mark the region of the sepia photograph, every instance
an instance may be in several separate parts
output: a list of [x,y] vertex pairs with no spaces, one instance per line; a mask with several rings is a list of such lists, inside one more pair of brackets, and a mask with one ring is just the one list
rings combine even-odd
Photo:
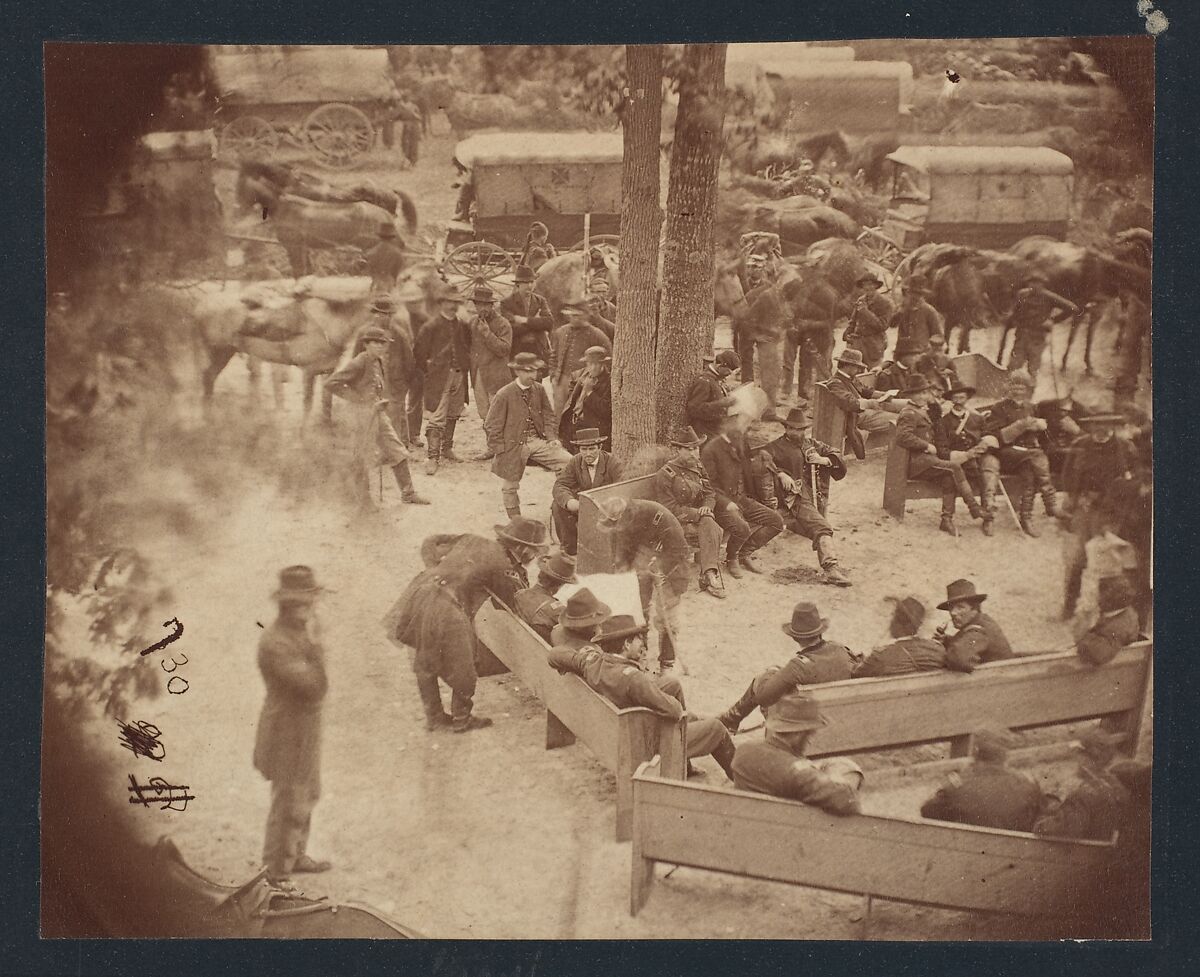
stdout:
[[45,288],[46,610],[40,800],[40,935],[47,939],[1149,941],[1154,760],[1152,346],[1155,36],[903,38],[613,45],[45,43]]

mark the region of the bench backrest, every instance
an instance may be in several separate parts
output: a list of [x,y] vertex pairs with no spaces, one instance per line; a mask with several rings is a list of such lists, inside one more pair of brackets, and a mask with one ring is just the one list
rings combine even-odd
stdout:
[[843,451],[847,425],[846,413],[829,389],[825,382],[814,383],[813,394],[813,419],[812,437],[829,445],[839,452]]
[[1005,396],[1005,383],[1007,371],[984,355],[979,353],[963,353],[951,358],[951,362],[956,374],[964,384],[974,387],[976,391],[974,397],[979,398],[999,399]]
[[1112,860],[1114,843],[1045,838],[1026,833],[905,818],[868,815],[835,816],[799,802],[731,789],[663,779],[653,763],[646,763],[634,775],[633,910],[639,908],[649,879],[639,863],[645,859],[924,905],[1032,915],[1061,912],[1079,901]]
[[651,474],[579,492],[577,571],[580,575],[602,572],[611,572],[613,563],[609,534],[601,532],[598,525],[600,517],[599,503],[618,497],[629,499],[655,499],[654,484],[655,474]]
[[853,679],[814,686],[810,690],[828,724],[812,734],[806,753],[817,757],[948,740],[967,736],[989,721],[1015,730],[1122,714],[1129,718],[1129,748],[1136,747],[1142,708],[1152,668],[1152,641],[1142,641],[1123,648],[1111,662],[1099,668],[1083,663],[1073,651],[1048,653],[983,664],[970,674],[942,671],[889,677]]

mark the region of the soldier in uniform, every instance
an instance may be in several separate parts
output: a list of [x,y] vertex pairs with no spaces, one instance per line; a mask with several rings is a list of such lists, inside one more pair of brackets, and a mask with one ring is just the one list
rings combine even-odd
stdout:
[[1040,439],[1048,427],[1047,422],[1037,416],[1031,400],[1034,385],[1028,374],[1018,370],[1009,374],[1006,380],[1006,397],[992,406],[988,413],[983,442],[994,450],[981,458],[980,465],[985,481],[994,496],[1001,490],[1000,471],[1022,473],[1023,487],[1017,508],[1020,523],[1024,532],[1033,538],[1041,535],[1032,522],[1035,497],[1040,492],[1047,515],[1054,519],[1059,513],[1055,487],[1050,477],[1049,461]]
[[773,705],[786,695],[799,694],[814,729],[823,724],[815,701],[803,695],[803,686],[843,680],[851,677],[858,658],[845,645],[825,640],[824,635],[830,621],[821,616],[817,606],[810,602],[798,602],[794,607],[790,621],[783,623],[782,630],[798,644],[799,648],[790,660],[781,667],[772,667],[756,676],[740,699],[718,718],[732,733],[736,733],[741,723],[757,706],[768,715]]
[[1076,652],[1081,660],[1096,666],[1105,664],[1113,659],[1121,648],[1138,640],[1140,636],[1138,616],[1132,605],[1133,590],[1124,576],[1108,576],[1100,579],[1099,584],[1098,616],[1086,631],[1080,629],[1076,636]]
[[690,427],[701,436],[701,445],[706,440],[717,435],[728,410],[735,402],[727,382],[729,376],[741,366],[740,358],[733,350],[720,350],[711,362],[707,362],[701,374],[692,381],[686,396],[685,416]]
[[395,290],[397,279],[405,265],[403,242],[399,240],[395,227],[389,220],[380,225],[378,232],[379,242],[367,251],[364,257],[367,274],[371,277],[371,294],[381,293],[390,294]]
[[888,398],[872,397],[859,379],[866,371],[862,353],[856,349],[844,349],[837,361],[837,370],[827,384],[827,388],[847,415],[846,440],[856,457],[861,460],[865,457],[865,444],[862,432],[891,431],[903,406]]
[[1131,506],[1137,493],[1139,463],[1136,450],[1129,441],[1116,435],[1116,428],[1124,423],[1124,417],[1118,414],[1098,413],[1081,419],[1080,425],[1086,432],[1073,442],[1065,458],[1061,479],[1062,486],[1067,495],[1065,507],[1072,535],[1065,553],[1064,618],[1074,614],[1080,595],[1086,559],[1086,544],[1104,531],[1106,521],[1113,521],[1114,515]]
[[767,716],[764,739],[740,746],[733,760],[733,782],[738,789],[800,801],[838,815],[858,813],[860,809],[858,795],[864,776],[860,767],[850,758],[836,757],[815,763],[805,757],[804,750],[815,724],[807,702],[795,695],[786,695],[772,706]]
[[1030,832],[1042,811],[1043,797],[1040,789],[1032,780],[1006,768],[1006,762],[1012,739],[1006,730],[984,728],[973,733],[973,763],[960,775],[952,773],[950,782],[921,806],[921,817],[1015,831]]
[[902,394],[910,403],[901,412],[896,425],[895,443],[908,452],[908,478],[931,478],[943,482],[940,530],[954,533],[953,517],[957,497],[961,496],[974,519],[983,519],[984,513],[974,496],[962,464],[951,457],[940,458],[937,443],[938,435],[928,409],[934,395],[929,382],[922,374],[916,374]]
[[1124,785],[1108,769],[1117,756],[1117,746],[1128,739],[1126,733],[1111,733],[1098,726],[1084,731],[1075,747],[1081,754],[1077,774],[1080,781],[1061,802],[1051,804],[1033,826],[1034,834],[1098,841],[1109,841],[1122,824],[1126,810],[1130,803],[1130,796]]
[[621,466],[613,455],[601,448],[606,439],[597,428],[586,428],[578,431],[573,442],[577,452],[558,474],[554,484],[552,498],[552,517],[557,535],[565,554],[574,556],[577,550],[578,532],[579,492],[621,481],[622,477]]
[[381,293],[374,296],[371,303],[371,317],[369,324],[384,330],[392,340],[388,348],[386,371],[389,384],[390,403],[387,409],[394,427],[402,437],[406,447],[413,447],[414,435],[410,428],[406,405],[412,397],[412,391],[420,386],[420,377],[416,365],[412,330],[406,322],[395,317],[396,303],[391,295]]
[[470,337],[465,324],[457,318],[462,298],[447,284],[436,295],[437,314],[425,321],[416,339],[414,353],[416,370],[422,377],[423,402],[426,413],[427,462],[424,473],[431,476],[437,473],[443,454],[447,461],[458,461],[452,452],[455,429],[467,398],[467,379],[470,368]]
[[[944,395],[946,404],[934,432],[939,457],[959,462],[972,489],[978,492],[983,513],[982,530],[985,536],[992,536],[994,531],[995,506],[992,481],[984,479],[979,459],[988,453],[990,447],[982,442],[985,422],[983,415],[968,408],[967,401],[975,394],[975,388],[960,384],[948,389]],[[944,516],[942,530],[953,531],[953,524],[947,527]]]
[[927,351],[928,347],[918,343],[914,338],[902,337],[897,341],[893,354],[894,360],[884,362],[877,376],[873,389],[878,393],[886,391],[900,391],[908,387],[912,377],[920,372],[916,365],[921,355]]
[[602,505],[598,529],[610,535],[614,569],[618,572],[636,570],[644,614],[658,634],[660,672],[674,667],[679,629],[679,608],[681,597],[687,591],[690,575],[691,553],[682,526],[665,506],[652,500],[631,500],[617,497]]
[[655,495],[685,529],[696,537],[699,548],[700,572],[699,589],[719,599],[726,597],[719,569],[722,530],[715,517],[716,494],[699,459],[699,450],[702,440],[690,426],[675,431],[670,437],[670,444],[679,450],[677,456],[658,471],[655,478]]
[[889,325],[898,329],[898,340],[910,339],[923,351],[927,349],[934,335],[942,335],[944,340],[944,321],[942,315],[927,301],[932,291],[925,275],[914,274],[901,284],[901,299],[900,306],[893,316]]
[[576,651],[590,643],[597,628],[605,621],[612,617],[611,607],[597,599],[591,590],[585,587],[572,594],[563,607],[557,622],[551,630],[550,643],[555,648],[566,647]]
[[[676,676],[651,677],[641,668],[648,625],[637,625],[631,615],[616,615],[596,627],[593,642],[580,649],[554,647],[548,655],[549,664],[560,672],[579,675],[586,684],[620,708],[643,707],[675,721],[687,717],[687,759],[711,754],[731,780],[735,748],[729,733],[716,719],[702,719],[687,712],[682,686]],[[688,774],[695,773],[689,762]]]
[[551,356],[550,334],[554,327],[554,318],[544,297],[534,292],[534,272],[528,265],[521,265],[516,268],[513,292],[500,303],[500,312],[512,325],[512,353],[527,352],[532,353],[548,364]]
[[930,336],[928,348],[916,361],[915,368],[927,376],[934,385],[946,390],[961,385],[951,358],[948,354],[946,337],[939,332]]
[[853,305],[843,337],[846,349],[859,350],[867,367],[874,368],[882,362],[887,343],[887,321],[877,313],[878,290],[884,283],[868,272],[855,282],[856,292],[853,298]]
[[320,792],[320,752],[322,703],[327,691],[324,647],[312,637],[310,625],[316,601],[325,589],[317,585],[311,568],[297,565],[280,571],[280,585],[273,595],[279,606],[278,619],[259,637],[258,664],[267,692],[256,734],[253,766],[271,783],[271,801],[264,842],[263,861],[270,879],[276,883],[296,872],[324,872],[331,868],[330,862],[312,859],[306,852],[311,816]]
[[[439,562],[418,574],[386,616],[384,623],[389,641],[412,650],[411,661],[426,718],[426,727],[431,731],[449,728],[458,733],[492,726],[492,719],[473,715],[473,701],[477,680],[473,620],[489,592],[511,607],[519,590],[529,587],[525,566],[537,555],[548,549],[546,526],[534,519],[516,518],[505,525],[494,525],[495,541],[467,533],[455,539],[440,539],[445,551]],[[438,679],[451,688],[451,714],[445,712]]]
[[1015,330],[1015,338],[1008,365],[1010,371],[1026,368],[1035,385],[1049,334],[1054,323],[1049,317],[1058,309],[1075,316],[1082,312],[1073,302],[1047,289],[1047,277],[1039,271],[1031,271],[1024,276],[1022,286],[1016,294],[1013,307],[1007,325]]
[[938,605],[938,609],[948,611],[956,631],[953,635],[947,633],[947,625],[943,624],[935,631],[935,637],[946,647],[946,666],[956,671],[971,672],[979,664],[1015,657],[1008,640],[997,622],[981,611],[981,605],[988,595],[977,593],[974,583],[964,579],[958,579],[947,585],[947,599]]
[[486,422],[492,398],[514,377],[511,371],[513,336],[512,324],[496,311],[495,293],[485,285],[474,289],[472,296],[475,313],[468,325],[471,342],[471,378],[479,417]]
[[784,525],[793,532],[811,540],[826,582],[839,586],[850,586],[851,582],[842,571],[832,545],[833,531],[824,514],[827,504],[830,478],[840,481],[847,474],[842,456],[830,446],[810,438],[811,422],[803,408],[792,408],[784,420],[785,434],[767,444],[765,450],[773,461],[775,477],[781,490],[777,495],[777,506],[783,516]]
[[864,661],[854,669],[852,677],[865,678],[943,670],[948,667],[946,651],[941,643],[932,639],[920,637],[918,633],[925,617],[925,606],[914,597],[908,596],[896,602],[889,628],[893,642],[874,649]]
[[389,466],[401,491],[403,501],[412,504],[429,504],[414,488],[408,463],[408,454],[386,411],[389,403],[389,395],[385,359],[391,338],[379,327],[368,327],[361,336],[365,348],[326,381],[326,389],[349,402],[357,416],[355,426],[355,480],[359,488],[364,506],[369,505],[369,466],[379,463]]
[[531,587],[518,591],[515,596],[513,610],[544,640],[548,642],[553,628],[558,622],[565,605],[556,599],[557,592],[562,585],[575,582],[574,563],[561,554],[547,554],[538,559],[539,572],[536,581]]
[[721,433],[707,442],[701,452],[701,466],[709,474],[716,499],[714,514],[718,525],[728,533],[725,567],[731,577],[737,579],[743,576],[742,569],[757,573],[764,572],[752,555],[784,529],[780,514],[754,498],[748,493],[753,481],[745,438],[739,431],[739,418],[735,415],[726,418],[722,425]]

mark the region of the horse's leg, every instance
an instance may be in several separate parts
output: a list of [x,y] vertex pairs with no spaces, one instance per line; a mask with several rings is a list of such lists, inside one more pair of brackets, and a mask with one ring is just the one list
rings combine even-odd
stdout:
[[329,426],[333,425],[332,407],[333,399],[332,393],[324,382],[323,378],[321,395],[322,407],[322,417],[325,424]]
[[1093,374],[1093,370],[1091,358],[1092,351],[1095,332],[1097,327],[1097,317],[1093,309],[1088,314],[1085,338],[1085,351],[1084,356],[1085,370],[1088,375]]
[[970,351],[970,334],[972,326],[972,320],[968,319],[963,319],[960,326],[957,351],[960,355]]
[[283,386],[287,381],[287,372],[289,368],[286,364],[271,363],[270,372],[274,403],[276,411],[284,409],[284,393]]
[[1079,326],[1079,316],[1074,316],[1071,319],[1064,351],[1062,357],[1060,369],[1066,371],[1069,356],[1071,349],[1074,344]]
[[203,372],[202,379],[204,400],[207,405],[212,399],[216,379],[227,364],[236,351],[233,347],[219,347],[208,349],[208,363]]
[[997,357],[996,361],[998,365],[1004,366],[1005,361],[1004,357],[1005,349],[1009,336],[1012,330],[1011,326],[1006,324],[1003,328],[997,353]]

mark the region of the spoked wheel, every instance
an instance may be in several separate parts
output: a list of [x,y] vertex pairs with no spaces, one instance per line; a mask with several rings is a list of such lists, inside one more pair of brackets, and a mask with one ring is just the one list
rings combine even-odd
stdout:
[[451,251],[443,261],[441,267],[442,277],[463,297],[468,299],[476,286],[488,286],[496,293],[498,301],[511,293],[516,264],[511,255],[502,248],[484,241],[475,241],[460,246]]
[[230,160],[270,156],[277,148],[279,139],[278,134],[272,125],[261,117],[250,115],[237,117],[223,128],[220,133],[219,146],[221,155]]
[[856,242],[864,258],[882,266],[887,269],[894,271],[903,259],[905,252],[889,237],[878,228],[866,228],[858,235]]
[[301,139],[311,158],[320,165],[332,169],[350,169],[360,164],[373,145],[375,134],[371,121],[362,111],[351,105],[342,103],[330,103],[319,107],[307,116],[301,126]]
[[[606,245],[615,248],[619,248],[619,236],[611,234],[597,234],[588,238],[588,246]],[[581,239],[568,249],[568,251],[579,251],[583,249],[584,245],[583,239]]]

